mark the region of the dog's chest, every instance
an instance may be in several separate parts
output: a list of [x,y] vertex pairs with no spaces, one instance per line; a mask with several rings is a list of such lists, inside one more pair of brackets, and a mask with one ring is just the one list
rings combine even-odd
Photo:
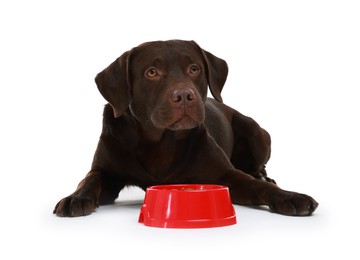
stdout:
[[179,171],[182,165],[186,164],[187,156],[189,152],[185,150],[186,145],[182,142],[175,142],[171,139],[165,139],[160,142],[155,144],[143,144],[138,147],[136,155],[139,162],[146,171],[154,177],[160,180],[169,180],[174,173]]

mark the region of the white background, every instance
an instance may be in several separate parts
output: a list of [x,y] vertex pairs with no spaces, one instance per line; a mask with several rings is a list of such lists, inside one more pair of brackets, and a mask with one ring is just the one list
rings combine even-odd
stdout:
[[[135,1],[14,1],[0,2],[0,126],[1,219],[0,223],[1,259],[103,259],[107,258],[116,259],[149,257],[148,259],[183,258],[259,259],[263,257],[273,257],[279,259],[323,259],[331,256],[346,259],[359,259],[358,238],[359,230],[358,218],[359,144],[359,108],[360,66],[360,9],[357,1],[210,1]],[[82,218],[58,218],[51,213],[58,199],[71,193],[89,169],[101,129],[102,108],[105,102],[98,92],[93,79],[97,74],[125,51],[145,41],[175,39],[196,40],[203,48],[226,60],[229,66],[229,76],[223,92],[224,102],[257,120],[272,135],[272,157],[268,165],[269,176],[277,180],[280,187],[309,194],[319,202],[319,208],[312,217],[287,217],[256,209],[235,206],[238,223],[228,227],[205,229],[166,229],[150,228],[136,222],[144,193],[136,189],[130,189],[121,194],[116,204],[100,208],[90,216]]]

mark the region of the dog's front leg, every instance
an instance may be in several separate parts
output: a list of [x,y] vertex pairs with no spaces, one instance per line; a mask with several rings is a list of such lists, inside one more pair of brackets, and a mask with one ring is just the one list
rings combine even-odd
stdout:
[[58,216],[65,217],[71,217],[90,215],[99,204],[99,199],[101,192],[103,183],[102,173],[97,171],[90,171],[87,175],[79,184],[75,192],[59,201],[56,205],[53,213]]
[[269,206],[271,212],[292,216],[307,216],[312,214],[319,204],[311,197],[305,194],[283,190],[279,188],[276,184],[256,179],[238,170],[229,170],[227,174],[223,177],[222,182],[228,186],[233,203],[242,205],[253,206],[264,205]]

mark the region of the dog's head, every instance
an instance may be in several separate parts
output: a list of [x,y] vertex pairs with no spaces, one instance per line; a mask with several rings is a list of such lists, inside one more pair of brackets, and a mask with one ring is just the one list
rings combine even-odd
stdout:
[[227,78],[228,68],[225,61],[200,48],[194,41],[187,41],[173,40],[171,41],[161,41],[145,43],[126,52],[96,76],[95,80],[100,92],[113,108],[115,117],[119,117],[129,108],[134,117],[144,123],[149,123],[158,128],[175,130],[192,128],[204,122],[205,112],[204,103],[206,99],[208,85],[213,96],[217,101],[222,102],[221,91]]

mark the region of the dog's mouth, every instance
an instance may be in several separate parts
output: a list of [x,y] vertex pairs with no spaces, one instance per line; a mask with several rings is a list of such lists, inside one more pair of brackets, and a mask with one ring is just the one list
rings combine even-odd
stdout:
[[189,112],[185,110],[181,112],[177,110],[177,113],[172,112],[172,113],[167,110],[164,110],[168,112],[162,113],[155,113],[151,116],[151,120],[156,128],[167,129],[176,131],[177,130],[185,130],[194,128],[201,124],[204,120],[204,115],[203,110],[200,109],[197,113],[189,113]]
[[170,124],[167,128],[171,130],[182,130],[191,129],[199,125],[199,123],[188,115],[184,114],[184,115],[177,119],[174,123]]

